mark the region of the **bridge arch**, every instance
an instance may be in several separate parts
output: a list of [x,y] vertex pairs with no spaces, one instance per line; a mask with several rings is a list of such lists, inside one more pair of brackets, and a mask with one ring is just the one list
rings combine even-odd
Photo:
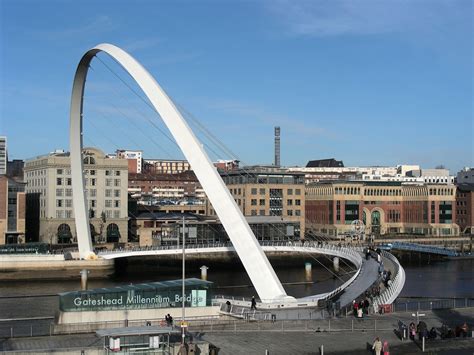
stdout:
[[184,119],[173,103],[148,71],[130,55],[121,49],[111,44],[100,44],[86,52],[80,60],[75,75],[72,93],[70,115],[70,149],[73,196],[77,236],[80,256],[86,258],[93,256],[86,202],[83,174],[82,144],[82,114],[84,90],[89,64],[97,53],[103,52],[109,55],[124,68],[140,87],[160,116],[170,131],[184,155],[189,162],[233,244],[260,298],[269,302],[289,298],[274,271],[248,224],[220,176],[201,145]]

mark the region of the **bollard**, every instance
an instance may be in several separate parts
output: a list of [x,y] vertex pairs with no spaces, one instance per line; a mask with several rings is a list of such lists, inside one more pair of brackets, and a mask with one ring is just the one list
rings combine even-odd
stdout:
[[86,269],[84,269],[80,271],[81,279],[81,290],[87,290],[88,284],[88,277],[89,271]]
[[210,268],[204,265],[200,267],[201,273],[201,279],[205,281],[207,280],[207,270]]
[[265,355],[269,355],[270,354],[268,350],[266,348],[265,353]]
[[320,350],[320,355],[324,355],[324,345],[321,345]]
[[334,257],[333,260],[333,266],[335,271],[338,272],[339,270],[339,259],[338,257]]
[[422,340],[422,352],[425,352],[425,338],[423,335]]

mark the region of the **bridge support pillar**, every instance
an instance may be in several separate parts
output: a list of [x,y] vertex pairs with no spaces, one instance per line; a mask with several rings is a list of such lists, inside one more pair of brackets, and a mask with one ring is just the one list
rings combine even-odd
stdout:
[[204,265],[200,267],[201,273],[201,279],[205,281],[207,281],[207,270],[210,268]]
[[335,271],[338,272],[339,270],[339,259],[338,257],[334,257],[333,260],[333,266]]
[[305,277],[306,281],[312,281],[312,264],[310,262],[306,262],[305,265]]

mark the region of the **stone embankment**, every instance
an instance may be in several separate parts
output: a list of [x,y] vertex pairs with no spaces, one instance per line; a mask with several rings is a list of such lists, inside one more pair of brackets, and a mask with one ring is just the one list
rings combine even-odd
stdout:
[[86,269],[90,271],[89,278],[102,278],[107,277],[114,272],[114,261],[102,259],[90,260],[65,260],[64,255],[60,254],[56,255],[46,254],[26,254],[22,255],[0,255],[0,281],[10,280],[55,279],[77,279],[80,271]]

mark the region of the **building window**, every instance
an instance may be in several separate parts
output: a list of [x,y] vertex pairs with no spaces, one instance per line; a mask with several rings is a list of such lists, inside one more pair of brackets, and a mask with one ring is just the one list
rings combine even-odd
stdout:
[[96,186],[96,179],[95,178],[91,178],[90,180],[91,184],[91,186]]
[[252,187],[251,192],[252,195],[256,195],[257,193],[257,188],[253,188]]
[[56,189],[56,196],[63,196],[63,189]]
[[67,178],[67,185],[70,186],[72,185],[72,178]]
[[106,210],[105,212],[106,218],[112,218],[112,211],[110,210]]
[[63,207],[63,200],[59,199],[57,200],[56,201],[56,207]]
[[120,206],[120,200],[114,200],[114,206],[115,208],[119,208]]
[[105,173],[106,176],[110,176],[111,175],[111,171],[110,170],[106,170]]
[[96,175],[96,170],[90,170],[90,175]]
[[96,197],[97,191],[96,189],[90,189],[90,197]]
[[295,216],[301,216],[301,211],[299,210],[295,210]]
[[114,197],[120,197],[120,190],[114,190]]
[[287,215],[289,216],[293,216],[293,210],[287,210]]
[[265,195],[265,188],[260,188],[259,191],[260,195]]
[[300,199],[296,199],[295,201],[295,205],[298,206],[302,205],[301,204],[301,200]]
[[256,216],[257,215],[257,211],[252,209],[251,212],[251,216]]
[[120,179],[115,179],[114,181],[114,185],[115,187],[119,187],[120,185]]
[[56,218],[60,218],[58,219],[64,218],[64,215],[62,210],[57,210],[56,213]]
[[260,207],[261,206],[265,206],[265,199],[260,199],[259,202]]
[[295,194],[297,195],[301,195],[301,189],[295,189]]
[[252,206],[256,206],[257,204],[257,200],[255,199],[251,199],[251,204]]
[[107,208],[111,208],[112,206],[112,200],[105,200],[105,207]]
[[112,190],[110,189],[106,189],[105,192],[105,197],[112,197]]
[[57,178],[57,180],[56,184],[59,186],[63,185],[63,179],[61,178]]
[[65,196],[67,197],[71,197],[72,195],[72,189],[70,188],[66,188],[65,192]]
[[290,206],[294,205],[293,204],[293,200],[292,199],[288,199],[287,201],[287,205]]
[[66,199],[65,202],[65,207],[68,208],[72,208],[72,200],[70,199]]
[[72,210],[66,210],[65,213],[65,218],[72,218]]
[[106,179],[106,186],[110,186],[108,187],[112,186],[112,180],[114,179]]
[[63,173],[63,169],[57,169],[57,175],[62,175]]
[[114,218],[118,219],[119,217],[120,219],[120,212],[119,210],[115,210],[114,212],[113,210],[113,214]]
[[259,210],[259,215],[261,216],[265,216],[265,210]]
[[288,189],[287,192],[288,195],[293,195],[293,189]]

